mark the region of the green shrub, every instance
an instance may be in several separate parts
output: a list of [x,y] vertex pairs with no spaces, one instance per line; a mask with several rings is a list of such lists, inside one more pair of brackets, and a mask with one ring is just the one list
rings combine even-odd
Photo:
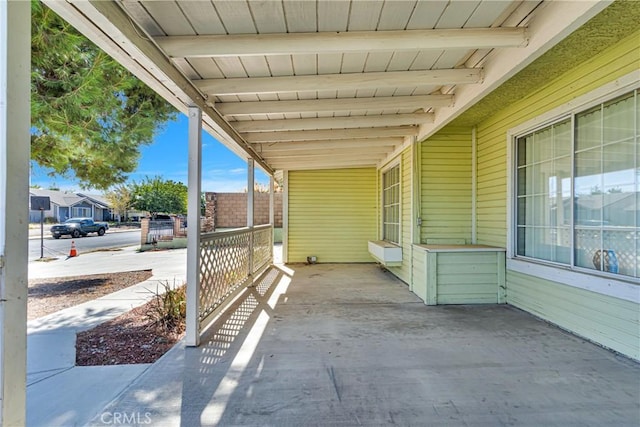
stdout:
[[169,331],[178,327],[186,318],[186,285],[176,286],[174,281],[173,287],[168,281],[159,283],[164,288],[162,293],[157,288],[152,299],[152,303],[149,305],[149,309],[146,314],[149,319],[163,329]]

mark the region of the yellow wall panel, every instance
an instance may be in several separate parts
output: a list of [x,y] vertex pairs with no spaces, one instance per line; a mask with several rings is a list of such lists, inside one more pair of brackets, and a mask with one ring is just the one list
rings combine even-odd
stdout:
[[640,328],[640,311],[636,303],[601,295],[582,289],[578,289],[516,272],[507,271],[507,299],[508,303],[525,310],[545,319],[560,325],[564,328],[637,360],[640,360],[640,342],[638,335]]
[[[535,91],[504,110],[498,112],[478,125],[477,154],[478,163],[477,188],[477,243],[499,246],[505,246],[507,238],[507,178],[508,174],[507,143],[507,134],[510,129],[541,115],[599,87],[640,68],[640,55],[638,51],[639,31],[633,36],[628,38]],[[566,329],[636,359],[640,358],[640,345],[638,339],[639,311],[638,304],[606,296],[524,274],[507,271],[507,302],[557,324]]]
[[471,243],[471,210],[472,180],[471,173],[472,145],[471,128],[453,128],[449,127],[421,143],[421,203],[420,207],[422,220],[420,238],[422,243],[426,243],[428,239],[464,239],[467,243]]
[[367,241],[376,239],[377,231],[377,219],[376,168],[361,168],[359,169],[342,169],[307,171],[290,171],[288,178],[288,262],[306,262],[307,256],[315,255],[319,262],[374,262],[368,252]]

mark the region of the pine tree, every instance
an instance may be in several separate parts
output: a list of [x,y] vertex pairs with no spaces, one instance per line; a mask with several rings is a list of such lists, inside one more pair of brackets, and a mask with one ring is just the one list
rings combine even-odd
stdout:
[[135,170],[140,154],[140,146],[152,143],[154,134],[168,121],[175,119],[176,110],[163,99],[39,1],[32,1],[32,29],[31,114],[32,120],[31,159],[63,176],[75,175],[82,187],[107,188],[126,181],[127,174]]

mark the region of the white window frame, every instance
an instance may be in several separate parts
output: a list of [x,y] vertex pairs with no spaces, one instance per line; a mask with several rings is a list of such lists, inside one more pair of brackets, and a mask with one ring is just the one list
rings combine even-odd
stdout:
[[[403,202],[402,191],[402,182],[403,172],[401,159],[398,158],[387,164],[384,168],[380,169],[380,234],[380,239],[400,246],[402,245],[402,206]],[[384,212],[384,189],[385,191],[384,182],[384,174],[388,172],[395,167],[399,167],[399,178],[398,185],[399,199],[398,203],[399,207],[398,240],[398,242],[385,239],[384,232],[385,219]]]
[[[75,206],[71,207],[71,216],[69,217],[93,217],[93,210],[91,207],[79,206]],[[89,215],[74,215],[80,210],[84,211],[85,213],[88,209]]]
[[575,268],[546,261],[520,257],[516,257],[517,198],[516,194],[517,162],[515,158],[516,151],[515,146],[518,137],[554,123],[567,117],[571,116],[640,88],[640,70],[635,71],[576,98],[537,117],[527,121],[507,131],[507,156],[508,166],[507,189],[507,204],[508,208],[507,223],[507,269],[574,287],[625,300],[640,303],[640,280],[629,276],[622,276],[599,271]]

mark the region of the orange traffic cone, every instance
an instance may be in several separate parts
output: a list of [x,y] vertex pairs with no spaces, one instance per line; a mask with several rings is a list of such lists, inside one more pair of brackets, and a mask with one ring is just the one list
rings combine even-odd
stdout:
[[69,257],[77,257],[78,255],[75,245],[75,243],[72,239],[71,247],[69,255]]

